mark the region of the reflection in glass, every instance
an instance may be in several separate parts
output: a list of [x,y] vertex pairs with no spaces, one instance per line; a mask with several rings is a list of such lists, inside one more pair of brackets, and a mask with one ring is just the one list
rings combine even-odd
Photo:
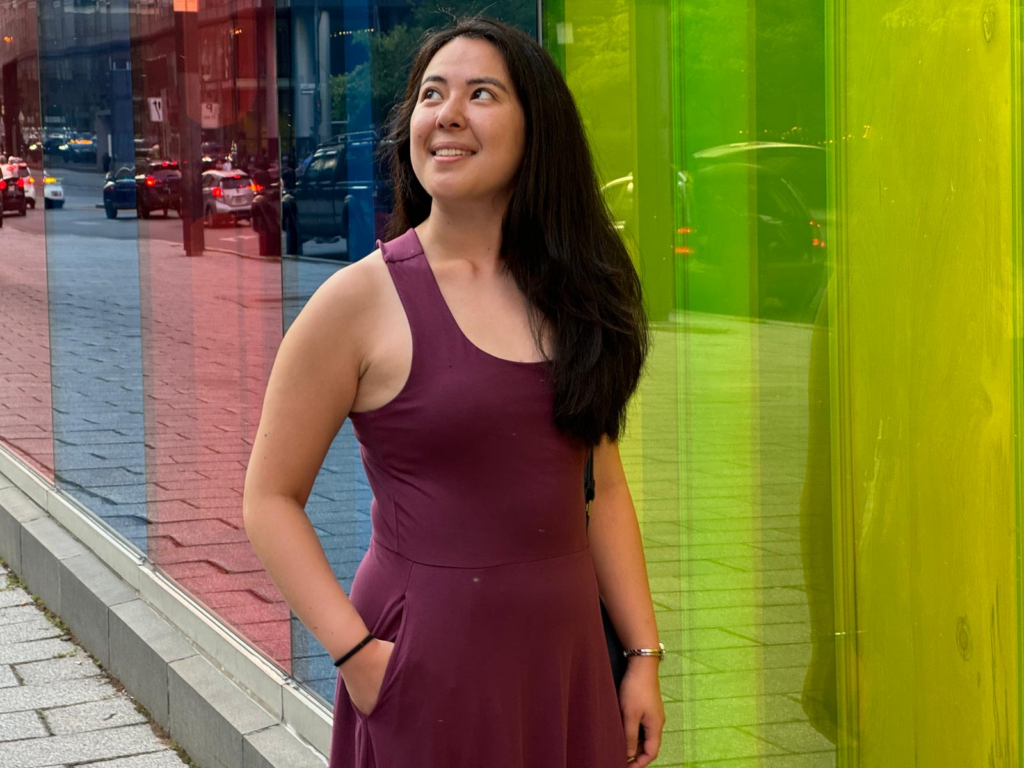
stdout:
[[638,506],[661,635],[675,652],[661,667],[669,721],[659,761],[705,765],[835,765],[836,696],[832,614],[829,383],[826,294],[829,224],[826,210],[823,27],[822,8],[809,4],[684,2],[654,5],[569,0],[545,10],[546,45],[564,68],[586,118],[603,177],[605,199],[623,236],[635,249],[653,323],[654,347],[622,453]]
[[[43,216],[35,210],[63,204],[63,191],[58,180],[44,171],[42,145],[44,130],[39,98],[39,73],[35,0],[0,4],[0,166],[13,181],[14,190],[21,179],[28,212],[23,219],[0,213],[0,239],[3,254],[0,264],[0,443],[52,482],[54,463],[53,420],[49,357],[48,291]],[[6,199],[6,189],[0,195]]]

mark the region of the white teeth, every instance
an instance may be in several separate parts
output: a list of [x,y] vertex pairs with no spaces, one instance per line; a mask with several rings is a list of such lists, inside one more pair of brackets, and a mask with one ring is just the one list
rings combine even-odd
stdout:
[[457,156],[470,155],[474,153],[463,150],[445,148],[436,150],[435,154],[438,156]]

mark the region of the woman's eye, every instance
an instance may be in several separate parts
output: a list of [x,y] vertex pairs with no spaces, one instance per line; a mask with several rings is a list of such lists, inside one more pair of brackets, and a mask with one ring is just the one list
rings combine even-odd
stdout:
[[428,88],[423,91],[422,97],[424,100],[430,97],[430,94],[438,94],[437,90],[433,88]]
[[474,98],[478,94],[482,94],[486,95],[490,99],[494,98],[493,94],[489,91],[482,88],[478,88],[473,94]]

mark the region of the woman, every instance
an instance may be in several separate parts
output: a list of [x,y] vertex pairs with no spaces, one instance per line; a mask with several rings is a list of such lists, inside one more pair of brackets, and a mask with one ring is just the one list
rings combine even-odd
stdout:
[[[602,201],[578,112],[556,66],[533,39],[503,24],[477,17],[427,37],[414,62],[404,99],[392,120],[390,148],[396,200],[389,241],[368,257],[336,273],[318,289],[283,339],[270,380],[245,485],[244,522],[253,547],[292,609],[339,665],[330,768],[431,768],[445,766],[600,768],[650,764],[658,752],[664,719],[658,679],[659,645],[638,526],[615,442],[623,428],[626,403],[637,384],[648,344],[639,281]],[[352,420],[374,494],[371,543],[346,596],[337,582],[303,508],[325,454],[346,417]],[[632,656],[617,699],[600,619],[599,588],[623,644],[647,654]],[[597,495],[587,533],[582,485],[583,464],[594,445]]]

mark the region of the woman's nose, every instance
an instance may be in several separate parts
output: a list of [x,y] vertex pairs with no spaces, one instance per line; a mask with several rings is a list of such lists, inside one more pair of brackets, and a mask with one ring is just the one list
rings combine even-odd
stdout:
[[461,104],[458,99],[453,98],[446,102],[439,111],[437,118],[438,127],[445,128],[459,128],[464,127],[466,121],[464,111]]

